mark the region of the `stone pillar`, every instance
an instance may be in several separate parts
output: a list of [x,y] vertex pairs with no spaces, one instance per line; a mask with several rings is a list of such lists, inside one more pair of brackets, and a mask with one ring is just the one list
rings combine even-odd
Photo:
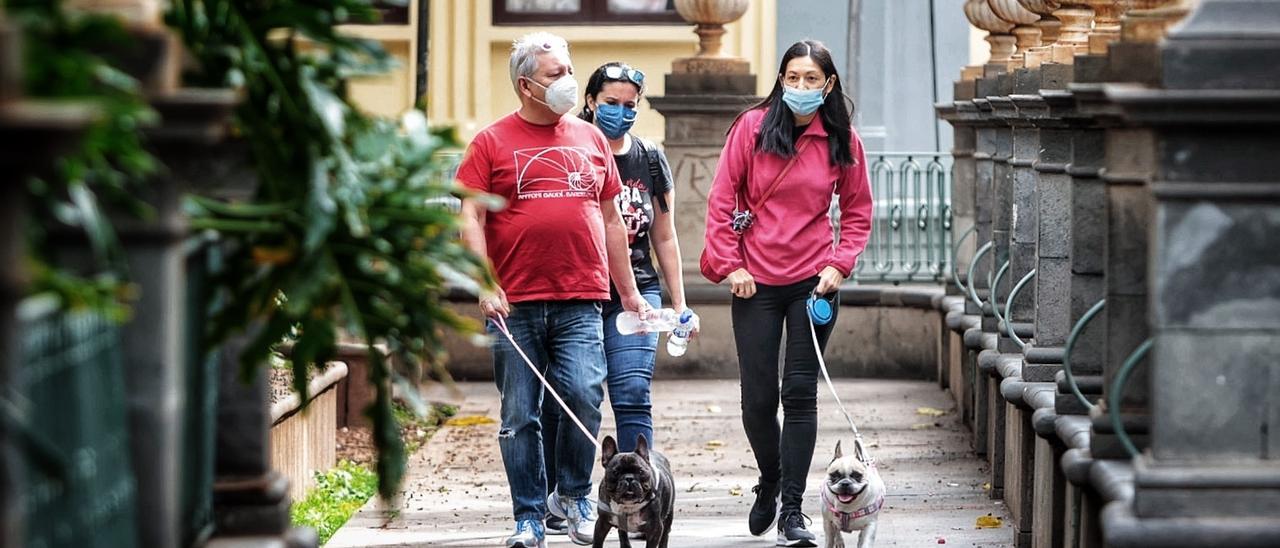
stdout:
[[[682,247],[682,265],[687,298],[709,325],[724,330],[706,334],[731,340],[728,291],[707,282],[700,273],[699,261],[704,246],[707,200],[727,131],[738,114],[763,99],[756,95],[756,78],[745,60],[725,56],[720,52],[719,37],[724,32],[722,25],[737,19],[746,11],[748,2],[741,0],[708,1],[687,0],[676,2],[677,8],[685,19],[695,24],[702,40],[700,53],[693,57],[678,59],[673,63],[673,72],[666,75],[665,96],[647,96],[648,103],[666,119],[663,147],[671,166],[679,212],[676,218],[676,228]],[[696,342],[676,367],[687,374],[691,367],[708,371],[737,371],[734,353],[702,352]],[[661,372],[667,360],[660,358],[658,368]]]
[[[0,55],[0,141],[6,142],[6,150],[0,157],[0,392],[7,399],[19,385],[20,336],[16,308],[27,292],[25,211],[27,178],[33,175],[46,175],[56,157],[64,154],[76,144],[83,130],[89,126],[97,115],[96,111],[83,105],[66,103],[53,108],[24,101],[21,97],[21,57],[17,55]],[[26,460],[19,452],[20,443],[11,421],[0,418],[0,546],[20,548],[25,545],[24,511]],[[20,32],[8,23],[0,10],[0,52],[22,51]],[[12,410],[6,409],[0,415],[6,415]]]
[[1150,253],[1150,316],[1156,346],[1145,367],[1152,371],[1147,382],[1153,411],[1150,447],[1135,463],[1135,492],[1131,508],[1117,508],[1107,515],[1107,541],[1116,546],[1280,546],[1280,438],[1275,432],[1280,423],[1280,283],[1280,182],[1272,152],[1280,146],[1280,26],[1280,0],[1202,0],[1188,21],[1173,29],[1159,49],[1163,70],[1158,87],[1109,86],[1106,91],[1131,123],[1152,128],[1154,216]]
[[[9,162],[24,157],[5,154],[0,167],[6,175],[0,187],[0,219],[4,219],[0,229],[0,393],[9,394],[16,384],[18,356],[16,307],[25,292],[26,273],[23,267],[25,254],[24,239],[24,194],[21,184],[25,173]],[[15,438],[8,421],[0,421],[0,545],[19,547],[23,545],[22,511],[23,465],[14,442]],[[20,56],[6,55],[0,62],[0,134],[13,135],[8,113],[20,92],[21,75]],[[0,51],[17,51],[20,44],[18,31],[9,25],[0,10]]]

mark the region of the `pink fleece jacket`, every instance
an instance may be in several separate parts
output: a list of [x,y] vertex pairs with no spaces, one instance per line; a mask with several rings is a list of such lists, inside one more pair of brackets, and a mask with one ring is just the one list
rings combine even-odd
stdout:
[[[760,283],[768,285],[787,285],[815,276],[826,266],[833,266],[848,278],[870,235],[873,206],[863,146],[857,132],[850,128],[853,165],[845,167],[832,166],[829,161],[828,134],[820,117],[815,117],[796,143],[801,155],[784,177],[775,193],[755,213],[755,223],[740,237],[730,226],[737,190],[745,185],[745,193],[754,201],[758,201],[789,160],[771,153],[758,153],[753,150],[766,111],[756,108],[743,114],[732,127],[720,158],[708,200],[704,249],[700,261],[701,271],[708,280],[718,283],[738,268],[744,268]],[[838,194],[841,213],[839,246],[834,245],[834,237],[828,214],[832,193]]]

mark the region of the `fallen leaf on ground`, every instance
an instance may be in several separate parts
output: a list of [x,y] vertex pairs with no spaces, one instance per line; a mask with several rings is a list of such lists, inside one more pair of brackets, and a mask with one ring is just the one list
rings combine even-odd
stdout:
[[916,410],[916,414],[925,416],[936,417],[942,416],[948,413],[946,410],[930,407],[918,407]]
[[991,489],[991,484],[988,482],[982,484],[982,490],[987,491]]
[[998,528],[1002,527],[1002,521],[1001,519],[990,514],[978,517],[976,520],[976,528]]
[[492,424],[496,422],[495,420],[489,417],[480,415],[473,415],[469,416],[455,417],[447,420],[445,426],[464,427]]
[[713,449],[722,447],[726,444],[721,440],[708,440],[705,445],[707,449]]
[[741,487],[734,487],[729,490],[729,494],[733,496],[741,496],[743,495],[743,491]]

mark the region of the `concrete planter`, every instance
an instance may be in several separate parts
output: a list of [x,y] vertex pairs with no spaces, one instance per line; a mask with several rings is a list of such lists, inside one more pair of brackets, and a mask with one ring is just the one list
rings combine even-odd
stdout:
[[309,401],[304,403],[298,394],[294,393],[273,404],[270,411],[271,422],[269,450],[271,467],[289,479],[289,497],[293,500],[302,500],[307,489],[314,486],[314,472],[329,470],[336,464],[336,435],[338,392],[336,387],[348,374],[348,368],[344,363],[334,362],[322,373],[313,378],[308,385]]

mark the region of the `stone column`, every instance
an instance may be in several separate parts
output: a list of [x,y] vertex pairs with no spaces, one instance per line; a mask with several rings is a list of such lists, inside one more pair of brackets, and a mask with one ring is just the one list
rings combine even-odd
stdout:
[[[97,117],[97,112],[87,106],[67,103],[54,107],[23,100],[21,96],[21,56],[3,54],[0,58],[0,140],[7,143],[5,152],[0,155],[0,393],[7,397],[19,387],[20,333],[16,311],[17,306],[27,293],[28,275],[26,268],[25,228],[26,180],[33,175],[46,175],[55,158],[71,150],[84,130]],[[24,511],[26,460],[19,452],[20,443],[9,419],[0,420],[0,546],[20,548],[25,545]],[[20,51],[21,36],[17,29],[9,25],[0,10],[0,52]],[[8,415],[12,410],[4,409],[0,415]]]
[[1150,249],[1150,316],[1156,346],[1145,367],[1150,370],[1149,381],[1135,376],[1132,382],[1147,382],[1153,412],[1150,448],[1135,460],[1135,492],[1131,506],[1118,504],[1104,516],[1108,543],[1115,546],[1280,546],[1280,436],[1274,434],[1280,422],[1280,275],[1280,182],[1272,152],[1280,148],[1280,31],[1280,0],[1202,0],[1197,10],[1159,46],[1163,70],[1158,87],[1108,86],[1107,95],[1132,123],[1151,128],[1156,172],[1152,182],[1154,223]]
[[[728,291],[707,282],[700,273],[699,260],[704,247],[707,200],[727,131],[738,114],[763,99],[756,95],[756,78],[745,60],[724,55],[720,50],[719,36],[724,32],[723,25],[739,18],[748,8],[747,0],[683,0],[675,3],[685,20],[696,24],[701,41],[698,55],[673,61],[673,72],[666,75],[665,96],[647,96],[650,105],[666,119],[663,148],[671,166],[679,212],[676,218],[676,228],[682,247],[682,266],[688,302],[697,309],[709,331],[691,345],[688,353],[678,362],[672,364],[664,352],[659,356],[658,367],[660,372],[667,367],[678,367],[684,375],[694,368],[705,374],[729,374],[738,370],[732,341]],[[711,341],[725,341],[718,346],[711,346]]]

